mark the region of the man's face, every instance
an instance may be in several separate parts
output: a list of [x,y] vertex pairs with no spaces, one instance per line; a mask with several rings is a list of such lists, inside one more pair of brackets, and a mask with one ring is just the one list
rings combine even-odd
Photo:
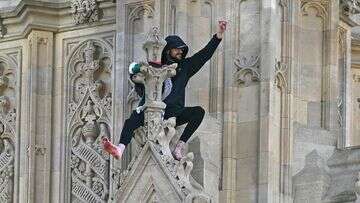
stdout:
[[183,50],[178,48],[174,48],[170,49],[170,55],[171,57],[176,59],[178,60],[182,59],[182,56]]

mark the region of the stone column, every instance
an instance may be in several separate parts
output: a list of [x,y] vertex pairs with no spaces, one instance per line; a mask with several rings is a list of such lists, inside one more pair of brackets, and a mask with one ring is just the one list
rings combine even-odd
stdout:
[[[229,68],[225,68],[223,78],[224,82],[223,95],[223,124],[222,147],[221,157],[222,161],[221,176],[220,195],[219,199],[224,202],[228,203],[232,203],[236,202],[236,166],[237,162],[236,157],[236,148],[237,150],[236,142],[237,128],[236,124],[237,118],[237,105],[236,100],[239,96],[239,89],[233,85],[233,71]],[[224,47],[224,67],[233,67],[234,50],[235,48],[234,43],[236,30],[234,26],[229,26],[225,34],[225,37],[222,42]],[[231,1],[225,1],[224,6],[224,15],[229,24],[230,25],[234,25],[236,21],[234,17],[234,3]]]
[[358,105],[356,99],[359,95],[355,89],[357,85],[356,75],[358,74],[354,61],[357,61],[357,56],[356,52],[358,45],[359,38],[355,26],[357,26],[359,22],[356,17],[360,12],[360,7],[348,0],[341,0],[339,3],[339,16],[340,20],[337,32],[338,46],[338,68],[337,73],[338,83],[337,110],[337,119],[339,126],[338,147],[342,148],[359,144],[360,139],[357,135],[359,134],[357,122],[358,122],[357,113]]
[[28,121],[28,128],[23,132],[27,132],[28,142],[27,154],[28,158],[28,179],[27,192],[28,196],[27,202],[34,202],[38,203],[43,202],[49,202],[50,194],[50,189],[49,185],[50,181],[51,141],[51,133],[52,126],[51,122],[52,112],[52,84],[53,56],[53,32],[39,31],[33,30],[28,37],[28,72],[28,76],[29,82],[26,88],[27,93]]
[[258,179],[258,191],[257,202],[280,202],[280,191],[273,185],[280,185],[279,181],[280,175],[280,143],[281,127],[280,122],[281,116],[281,106],[275,104],[280,104],[281,91],[277,89],[275,73],[282,69],[277,69],[275,65],[275,59],[280,58],[281,54],[281,37],[278,32],[281,27],[281,17],[277,11],[279,1],[275,0],[266,0],[261,2],[261,41],[260,56],[261,60],[260,64],[261,79],[260,84],[259,107],[259,112],[260,120],[259,124]]
[[162,98],[162,85],[165,79],[174,76],[176,73],[175,69],[177,66],[177,64],[172,64],[168,66],[161,68],[155,68],[144,63],[141,68],[141,72],[136,75],[134,81],[142,83],[145,85],[145,102],[144,106],[145,110],[145,117],[144,122],[145,128],[147,135],[148,140],[155,142],[157,137],[162,133],[163,129],[162,125],[164,110],[166,106],[162,101],[161,96]]

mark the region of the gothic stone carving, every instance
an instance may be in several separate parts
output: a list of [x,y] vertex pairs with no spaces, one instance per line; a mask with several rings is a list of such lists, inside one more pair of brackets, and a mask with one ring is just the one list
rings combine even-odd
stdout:
[[68,73],[68,117],[67,127],[68,133],[68,139],[71,139],[71,158],[70,162],[71,172],[71,201],[94,202],[107,202],[109,195],[109,156],[101,150],[101,137],[109,137],[109,132],[111,128],[111,106],[112,96],[111,83],[112,61],[113,57],[112,52],[112,48],[105,42],[101,40],[89,40],[79,44],[72,54],[67,63]]
[[340,4],[339,6],[341,14],[348,16],[360,13],[360,2],[357,0],[340,0]]
[[160,31],[158,27],[154,27],[148,32],[147,37],[147,39],[143,45],[143,48],[146,53],[146,57],[149,62],[149,60],[153,61],[157,61],[161,58],[160,56],[162,48],[163,47],[165,43],[161,39]]
[[316,16],[319,17],[320,17],[325,20],[328,15],[329,8],[330,4],[330,1],[328,0],[301,0],[301,4],[302,14],[306,16],[308,13],[309,8],[315,8],[317,12]]
[[75,24],[79,24],[90,23],[95,22],[99,20],[97,4],[96,5],[96,0],[72,0],[71,3],[72,12]]
[[255,82],[260,80],[259,63],[259,57],[257,56],[251,56],[249,57],[239,57],[235,59],[234,63],[236,67],[234,77],[234,81],[239,85],[243,84],[247,87],[251,82]]
[[286,64],[281,62],[282,61],[276,61],[275,70],[275,76],[274,85],[278,87],[280,89],[286,89],[287,87],[287,82],[286,78],[287,70],[287,66]]
[[[170,159],[162,154],[159,145],[152,142],[147,142],[139,153],[131,162],[126,170],[121,173],[119,169],[115,175],[115,179],[118,183],[118,193],[115,198],[119,201],[123,201],[129,196],[138,197],[142,195],[138,194],[132,194],[138,192],[134,190],[130,190],[137,184],[137,181],[146,179],[149,175],[148,173],[142,173],[143,170],[147,170],[147,163],[149,163],[149,157],[153,158],[156,164],[163,172],[167,180],[167,183],[171,184],[171,190],[175,190],[169,196],[173,195],[178,196],[180,191],[181,194],[179,198],[183,200],[180,202],[193,202],[194,199],[200,199],[204,202],[210,202],[209,197],[203,193],[203,188],[193,180],[190,174],[193,166],[192,159],[193,161],[193,153],[188,153],[182,160],[178,161]],[[160,197],[157,190],[152,190],[153,187],[147,187],[146,185],[142,187],[142,194],[152,194],[150,195],[144,195],[151,199],[153,196]],[[161,181],[162,186],[166,184]],[[152,161],[150,165],[154,165]],[[150,166],[153,170],[154,166]],[[155,178],[160,178],[155,175]],[[155,184],[152,185],[156,188]],[[150,175],[150,178],[154,177]],[[134,202],[133,200],[128,202]]]
[[[177,72],[175,70],[178,64],[173,64],[159,68],[155,68],[143,62],[141,68],[140,67],[141,72],[136,75],[133,81],[143,83],[145,86],[145,102],[144,106],[146,107],[145,114],[145,118],[144,122],[146,127],[147,137],[149,140],[154,141],[159,137],[164,134],[163,131],[162,121],[163,109],[165,109],[165,104],[161,101],[162,90],[162,86],[163,82],[166,78],[174,76]],[[171,152],[169,155],[171,156]]]
[[16,133],[15,129],[16,123],[16,95],[15,91],[16,83],[16,75],[17,63],[12,57],[8,55],[4,55],[0,54],[0,202],[12,202],[13,197],[14,177],[15,141]]

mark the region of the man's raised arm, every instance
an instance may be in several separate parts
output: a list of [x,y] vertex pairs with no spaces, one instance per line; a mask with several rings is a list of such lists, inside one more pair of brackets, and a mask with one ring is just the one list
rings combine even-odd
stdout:
[[222,39],[223,38],[223,34],[226,29],[226,22],[224,21],[219,21],[218,29],[217,33],[213,35],[211,39],[204,48],[199,51],[192,56],[187,59],[190,64],[190,68],[188,71],[188,76],[190,77],[192,76],[199,71],[204,64],[211,58]]

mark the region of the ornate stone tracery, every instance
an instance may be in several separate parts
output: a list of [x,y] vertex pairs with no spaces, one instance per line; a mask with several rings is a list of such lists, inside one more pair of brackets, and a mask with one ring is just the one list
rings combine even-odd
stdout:
[[111,111],[112,91],[111,87],[112,59],[113,58],[112,49],[107,43],[101,40],[88,40],[79,44],[70,57],[68,63],[68,109],[69,115],[67,124],[68,128],[67,136],[71,143],[70,149],[71,153],[70,167],[71,167],[71,201],[98,202],[107,202],[109,195],[109,176],[110,170],[109,155],[103,152],[101,144],[101,138],[106,137],[110,138],[111,126]]
[[316,12],[317,12],[315,16],[323,18],[325,21],[328,15],[330,1],[328,0],[302,0],[301,3],[301,7],[302,13],[303,15],[307,15],[309,14],[308,12],[310,8],[315,8]]
[[14,182],[14,170],[15,154],[16,132],[15,128],[16,124],[16,96],[15,92],[16,80],[16,72],[17,64],[12,58],[7,55],[0,54],[0,202],[13,202]]
[[96,0],[72,0],[71,3],[72,12],[75,24],[79,24],[90,23],[95,22],[99,20],[98,9],[96,2]]

